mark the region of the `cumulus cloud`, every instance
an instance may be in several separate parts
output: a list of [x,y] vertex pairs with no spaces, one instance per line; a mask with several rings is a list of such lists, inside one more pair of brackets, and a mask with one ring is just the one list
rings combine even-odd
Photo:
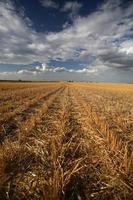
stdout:
[[76,70],[77,73],[85,73],[96,74],[98,71],[98,69],[96,68],[91,69],[87,68],[83,68],[83,69]]
[[127,54],[133,54],[133,40],[127,40],[123,42],[122,41],[120,51]]
[[[74,73],[83,73],[92,74],[96,74],[97,71],[98,73],[98,68],[89,68],[91,67],[80,69],[68,69],[64,67],[50,67],[46,64],[43,63],[39,66],[37,66],[33,68],[27,69],[23,69],[16,72],[14,73],[18,74],[22,74],[35,75],[42,73],[50,72],[54,72],[54,73],[58,72],[59,73],[63,72]],[[2,72],[5,73],[7,72]]]
[[41,5],[46,8],[53,8],[57,9],[59,6],[54,0],[40,0]]
[[[39,61],[46,64],[50,60],[56,60],[67,61],[68,59],[79,60],[83,61],[94,56],[95,59],[92,68],[87,66],[83,67],[80,72],[86,73],[88,69],[89,73],[109,67],[123,69],[131,69],[133,61],[133,42],[130,36],[133,35],[133,19],[132,15],[133,5],[123,8],[121,6],[120,1],[116,1],[112,0],[108,1],[101,6],[94,12],[85,17],[76,16],[71,26],[65,26],[62,31],[55,33],[39,33],[32,29],[25,17],[18,15],[11,1],[7,0],[8,1],[0,1],[0,6],[0,63],[14,63],[25,64]],[[32,71],[30,73],[36,73],[50,71],[71,71],[63,67],[61,68],[44,68],[41,66]],[[71,10],[71,12],[76,12],[82,7],[78,3],[72,4],[72,2],[67,2],[64,7],[64,11]],[[29,73],[25,70],[18,73]],[[53,1],[42,1],[44,2],[55,2]],[[48,3],[43,5],[51,6]],[[75,70],[72,68],[71,72]]]
[[36,70],[41,72],[46,71],[48,70],[48,66],[45,64],[40,65],[42,66],[38,66],[35,68]]
[[[10,1],[0,2],[0,39],[1,37],[0,46],[0,62],[3,63],[28,63],[31,59],[28,58],[30,54],[33,60],[34,54],[33,50],[28,47],[29,44],[32,43],[33,40],[35,40],[35,36],[34,31],[31,30],[26,23],[26,20],[21,17],[22,16],[17,15],[14,7]],[[31,39],[28,35],[26,34],[30,34],[31,35]]]

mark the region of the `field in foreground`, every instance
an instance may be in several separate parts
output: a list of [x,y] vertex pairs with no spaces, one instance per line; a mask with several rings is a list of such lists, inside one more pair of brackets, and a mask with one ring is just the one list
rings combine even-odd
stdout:
[[95,200],[133,200],[133,85],[120,84],[66,83],[0,83],[0,200]]

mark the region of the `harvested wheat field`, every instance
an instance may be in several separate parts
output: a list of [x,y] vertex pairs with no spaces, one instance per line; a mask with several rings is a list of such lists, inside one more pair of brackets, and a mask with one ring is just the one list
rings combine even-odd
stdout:
[[129,84],[77,83],[56,82],[54,83],[0,83],[0,199],[3,200],[127,200],[133,200],[133,85]]

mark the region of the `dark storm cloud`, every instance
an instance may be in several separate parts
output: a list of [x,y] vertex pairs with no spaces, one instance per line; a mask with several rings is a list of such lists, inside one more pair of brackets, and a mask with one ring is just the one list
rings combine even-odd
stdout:
[[126,53],[119,50],[115,48],[116,49],[105,50],[105,52],[101,52],[103,53],[99,54],[99,58],[104,64],[105,65],[109,67],[120,69],[126,70],[133,69],[133,54],[131,53]]

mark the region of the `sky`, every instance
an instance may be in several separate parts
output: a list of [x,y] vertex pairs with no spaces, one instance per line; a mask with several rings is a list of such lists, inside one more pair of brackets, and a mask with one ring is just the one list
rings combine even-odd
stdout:
[[72,0],[68,1],[64,0],[0,0],[0,79],[20,80],[63,80],[107,82],[133,82],[133,0]]

